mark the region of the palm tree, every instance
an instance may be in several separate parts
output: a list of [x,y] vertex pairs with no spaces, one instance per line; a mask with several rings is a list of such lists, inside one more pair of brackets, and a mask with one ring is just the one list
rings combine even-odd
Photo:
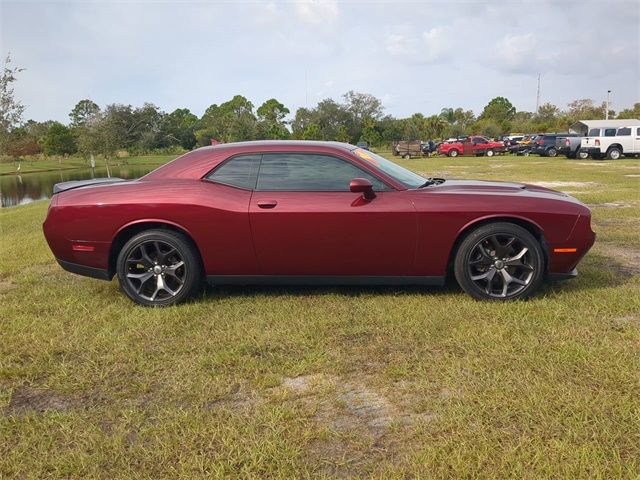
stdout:
[[441,112],[439,116],[445,120],[450,124],[452,124],[456,121],[455,115],[455,111],[453,108],[449,107],[450,108],[442,108]]

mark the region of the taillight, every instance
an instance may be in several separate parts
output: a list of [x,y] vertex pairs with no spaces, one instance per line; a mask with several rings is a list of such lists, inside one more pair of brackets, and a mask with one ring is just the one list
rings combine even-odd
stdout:
[[565,139],[565,146],[569,147],[570,145],[570,141],[569,139]]
[[599,139],[595,139],[595,143],[594,141],[595,146],[600,146],[600,142]]
[[544,141],[543,140],[539,140],[535,143],[538,145],[543,145],[544,143]]

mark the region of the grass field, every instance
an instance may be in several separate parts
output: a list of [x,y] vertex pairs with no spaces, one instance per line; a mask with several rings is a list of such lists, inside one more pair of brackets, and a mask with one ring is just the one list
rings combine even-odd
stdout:
[[427,478],[639,478],[640,466],[640,161],[602,162],[538,158],[496,157],[492,158],[416,159],[398,162],[425,175],[539,182],[569,192],[592,207],[597,243],[581,264],[578,279],[546,287],[530,301],[505,304],[474,302],[453,285],[443,289],[411,288],[213,288],[186,305],[164,309],[138,308],[119,293],[117,284],[69,275],[56,265],[41,233],[47,202],[0,210],[0,478],[295,478],[316,477]]
[[[20,167],[20,174],[24,174],[42,172],[86,168],[90,167],[89,161],[85,159],[76,157],[72,157],[64,159],[53,159],[49,158],[24,160],[19,163],[13,162],[0,163],[0,175],[10,175],[16,173],[18,166]],[[134,166],[137,165],[160,165],[167,162],[175,157],[175,155],[156,155],[152,156],[143,156],[111,159],[109,162],[110,167],[122,165]],[[96,159],[96,166],[99,168],[105,166],[104,159]]]

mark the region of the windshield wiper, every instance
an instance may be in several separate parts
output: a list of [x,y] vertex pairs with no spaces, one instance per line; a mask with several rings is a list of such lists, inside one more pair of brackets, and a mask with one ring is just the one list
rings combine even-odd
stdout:
[[437,185],[441,184],[445,182],[445,179],[441,178],[432,178],[430,177],[421,185],[417,188],[422,188],[433,185]]

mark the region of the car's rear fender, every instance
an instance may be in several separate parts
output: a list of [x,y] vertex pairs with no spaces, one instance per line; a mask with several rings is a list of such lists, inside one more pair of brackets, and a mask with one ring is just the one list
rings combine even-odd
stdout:
[[168,220],[151,218],[152,219],[141,219],[130,222],[120,227],[116,233],[111,243],[108,260],[108,269],[109,275],[113,276],[117,268],[116,264],[118,255],[120,251],[127,241],[137,234],[143,231],[155,229],[164,229],[173,231],[184,235],[192,244],[196,250],[201,264],[201,271],[204,271],[204,266],[200,250],[193,236],[187,228],[177,223]]

